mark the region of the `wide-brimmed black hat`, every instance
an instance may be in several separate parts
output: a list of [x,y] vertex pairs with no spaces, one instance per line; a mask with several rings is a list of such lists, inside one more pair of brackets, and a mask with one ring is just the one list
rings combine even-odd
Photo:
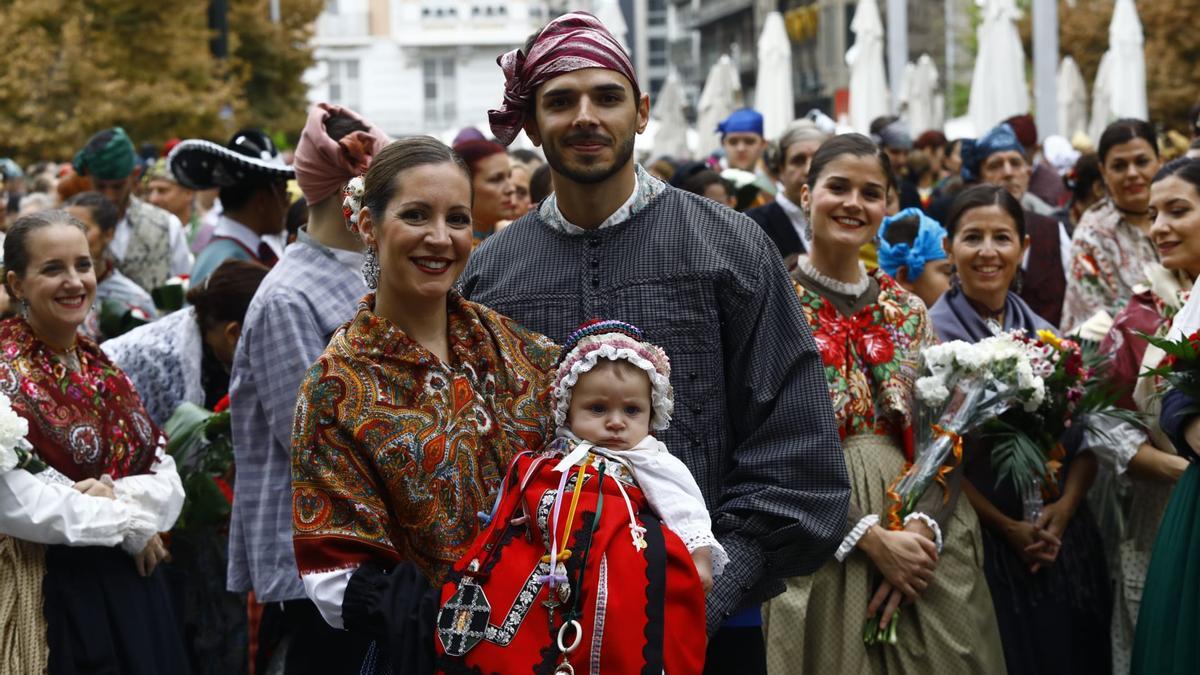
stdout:
[[190,139],[180,142],[168,155],[168,163],[171,171],[183,186],[198,190],[245,185],[264,184],[295,178],[294,169],[286,164],[271,139],[260,130],[247,129],[236,132],[225,147],[203,139]]

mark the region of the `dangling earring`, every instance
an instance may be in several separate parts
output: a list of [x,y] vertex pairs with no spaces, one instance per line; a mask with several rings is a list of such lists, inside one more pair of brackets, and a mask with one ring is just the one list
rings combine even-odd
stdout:
[[379,280],[380,269],[378,261],[377,250],[372,246],[368,246],[365,252],[361,270],[364,281],[367,287],[371,289],[377,289]]
[[804,221],[802,229],[806,240],[811,241],[813,238],[813,233],[810,214],[809,210],[804,210]]

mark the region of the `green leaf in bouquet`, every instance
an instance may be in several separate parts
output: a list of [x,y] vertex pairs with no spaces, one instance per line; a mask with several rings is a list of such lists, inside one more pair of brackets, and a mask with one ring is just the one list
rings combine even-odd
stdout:
[[151,290],[151,296],[158,310],[164,314],[173,312],[182,308],[185,302],[186,290],[182,284],[175,283],[172,283],[157,287]]
[[184,483],[185,493],[187,497],[176,527],[182,530],[193,530],[219,527],[226,522],[230,514],[230,505],[212,477],[204,472],[192,472]]
[[226,475],[233,461],[229,416],[229,412],[214,413],[193,403],[184,403],[179,405],[163,427],[169,438],[167,451],[175,458],[185,490],[186,498],[183,511],[176,527],[183,530],[219,527],[227,521],[230,509],[228,501],[216,482],[216,477]]
[[993,470],[996,475],[997,488],[1007,479],[1020,490],[1034,483],[1040,483],[1046,471],[1046,463],[1048,459],[1048,448],[1044,450],[1041,443],[1024,430],[1015,427],[997,418],[989,426],[988,436],[993,440],[991,460]]
[[1141,337],[1151,344],[1165,352],[1168,356],[1172,356],[1179,360],[1193,362],[1198,360],[1198,355],[1196,349],[1188,338],[1176,339],[1171,339],[1164,336],[1157,336],[1137,331],[1137,335]]
[[100,311],[99,326],[102,334],[109,339],[119,336],[149,321],[138,312],[136,312],[127,304],[114,298],[106,298],[101,302]]
[[207,445],[207,422],[215,414],[202,407],[186,401],[178,406],[164,426],[164,431],[169,438],[167,450],[175,459],[181,472],[196,470],[199,459],[198,455]]

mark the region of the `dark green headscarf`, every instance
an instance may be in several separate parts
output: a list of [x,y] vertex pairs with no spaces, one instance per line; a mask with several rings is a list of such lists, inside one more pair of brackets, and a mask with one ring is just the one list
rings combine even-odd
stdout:
[[136,162],[136,155],[134,147],[126,132],[119,126],[96,133],[75,156],[73,164],[77,174],[88,175],[101,180],[120,180],[132,175]]

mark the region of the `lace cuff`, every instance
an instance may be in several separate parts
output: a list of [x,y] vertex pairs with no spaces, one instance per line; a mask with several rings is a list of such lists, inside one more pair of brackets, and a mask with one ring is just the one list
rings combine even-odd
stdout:
[[869,528],[879,523],[881,518],[876,514],[871,514],[864,517],[859,521],[845,538],[835,553],[834,558],[839,562],[843,562]]
[[722,573],[730,558],[724,548],[710,531],[698,532],[678,533],[689,553],[695,552],[698,548],[709,547],[712,559],[712,571],[714,578]]
[[150,514],[134,506],[129,506],[130,516],[127,522],[121,547],[125,552],[132,556],[136,556],[142,552],[150,540],[158,531],[156,519]]
[[919,520],[929,527],[934,535],[934,541],[938,553],[941,554],[943,547],[943,537],[938,523],[931,517],[926,514],[919,512],[914,512],[907,515],[903,520],[903,524],[906,525],[913,520]]

